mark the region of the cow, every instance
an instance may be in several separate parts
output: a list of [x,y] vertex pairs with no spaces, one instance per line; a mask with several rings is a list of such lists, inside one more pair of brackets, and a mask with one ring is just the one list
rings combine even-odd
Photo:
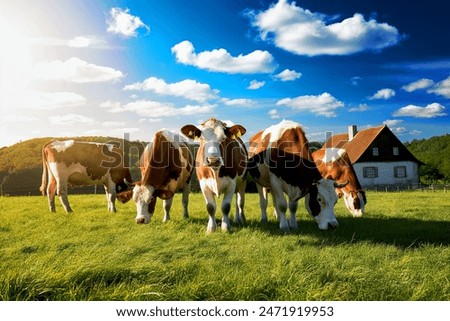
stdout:
[[181,128],[181,132],[187,137],[191,139],[200,139],[200,143],[196,157],[196,172],[206,204],[206,208],[209,215],[209,219],[207,227],[207,233],[215,232],[217,225],[215,220],[216,206],[215,196],[219,198],[222,193],[224,196],[221,207],[222,213],[222,218],[221,229],[225,232],[230,230],[229,214],[234,193],[237,192],[236,201],[236,207],[235,222],[240,224],[245,225],[245,217],[244,210],[246,181],[245,180],[246,171],[247,151],[245,145],[239,137],[245,134],[246,130],[243,126],[239,125],[228,126],[226,123],[214,118],[210,118],[198,127],[194,125],[187,125]]
[[[131,181],[131,175],[128,168],[124,167],[122,150],[114,144],[108,144],[70,140],[60,141],[56,140],[46,144],[42,149],[42,158],[43,166],[42,183],[40,187],[41,194],[48,196],[48,202],[50,211],[55,213],[55,195],[58,195],[66,212],[69,213],[73,211],[68,200],[68,186],[83,186],[99,184],[104,184],[109,212],[116,212],[115,201],[117,193],[125,192],[128,187],[126,181]],[[119,200],[124,203],[130,199],[126,197],[120,197]]]
[[[266,203],[262,198],[262,193],[265,189],[269,188],[272,195],[280,229],[284,233],[289,233],[291,229],[297,229],[298,225],[295,216],[298,200],[305,196],[305,205],[309,214],[314,218],[320,230],[325,230],[338,227],[338,223],[334,213],[334,206],[338,200],[334,190],[337,186],[343,188],[347,183],[338,184],[332,180],[321,176],[310,154],[306,137],[300,125],[292,121],[284,120],[279,123],[259,132],[250,138],[248,169],[250,174],[260,186],[258,188],[261,198],[262,221],[267,220],[264,207]],[[286,211],[288,206],[284,194],[288,195],[290,215],[289,223],[286,219]]]
[[341,148],[323,148],[313,152],[312,156],[322,177],[330,177],[336,181],[349,181],[348,185],[342,188],[336,188],[336,193],[340,199],[343,196],[346,207],[354,217],[360,217],[363,215],[365,206],[367,203],[366,195],[360,184],[347,153],[345,149]]
[[182,196],[183,214],[184,218],[189,218],[188,207],[188,202],[191,176],[194,168],[193,159],[187,140],[180,135],[171,131],[165,129],[161,129],[155,133],[151,142],[146,147],[140,160],[141,172],[142,177],[141,181],[133,183],[132,198],[136,205],[137,213],[135,220],[136,224],[148,224],[154,213],[157,197],[163,199],[164,216],[163,222],[170,220],[170,210],[173,200],[174,193],[179,190],[182,190]]

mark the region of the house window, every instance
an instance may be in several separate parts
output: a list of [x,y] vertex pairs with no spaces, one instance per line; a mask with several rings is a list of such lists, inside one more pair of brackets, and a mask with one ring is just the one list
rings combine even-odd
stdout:
[[393,154],[394,156],[398,156],[399,154],[399,148],[397,147],[393,147]]
[[364,167],[363,170],[363,177],[366,178],[374,178],[378,177],[378,168],[376,167]]
[[407,177],[406,171],[406,167],[404,166],[397,166],[395,167],[394,168],[394,176],[397,178],[403,178]]
[[372,149],[373,155],[374,156],[379,156],[379,151],[377,147],[375,147]]

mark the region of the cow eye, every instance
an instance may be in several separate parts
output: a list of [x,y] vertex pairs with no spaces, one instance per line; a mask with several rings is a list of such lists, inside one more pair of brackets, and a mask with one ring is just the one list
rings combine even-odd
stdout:
[[318,202],[322,202],[322,198],[319,197],[317,198]]

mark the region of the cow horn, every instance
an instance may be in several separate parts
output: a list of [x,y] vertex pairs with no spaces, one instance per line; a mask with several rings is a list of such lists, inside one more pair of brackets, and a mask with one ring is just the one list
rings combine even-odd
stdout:
[[125,177],[123,180],[125,184],[129,186],[130,187],[136,185],[134,183],[130,182],[129,183]]
[[349,180],[348,180],[344,183],[340,183],[334,182],[334,187],[337,188],[342,188],[346,186],[348,183],[349,185]]

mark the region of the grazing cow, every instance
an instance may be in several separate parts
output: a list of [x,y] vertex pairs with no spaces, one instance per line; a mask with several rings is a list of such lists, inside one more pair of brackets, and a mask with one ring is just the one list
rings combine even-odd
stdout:
[[142,180],[135,183],[132,193],[132,197],[136,205],[137,210],[136,223],[141,224],[148,224],[154,212],[157,197],[163,199],[164,216],[163,221],[170,220],[170,210],[173,200],[174,193],[179,190],[183,191],[182,199],[183,211],[183,216],[188,219],[188,200],[190,189],[190,181],[193,169],[193,157],[186,140],[176,133],[164,129],[156,132],[151,143],[147,145],[141,158],[141,168]]
[[[298,229],[295,214],[297,207],[297,202],[300,198],[305,197],[305,204],[309,213],[316,221],[320,229],[336,228],[338,224],[334,214],[334,206],[337,201],[337,197],[334,191],[335,187],[343,187],[347,183],[337,184],[331,179],[322,178],[313,160],[308,148],[308,142],[300,125],[291,121],[283,121],[259,132],[250,139],[249,158],[248,166],[250,174],[261,187],[257,188],[262,192],[263,188],[270,188],[279,221],[281,231],[287,233],[292,229]],[[288,223],[286,218],[287,203],[283,193],[287,194],[289,200],[290,218]],[[265,209],[262,205],[262,221],[267,220]],[[266,204],[262,200],[261,205]]]
[[186,125],[181,130],[183,134],[192,139],[200,138],[200,144],[196,158],[196,171],[204,198],[206,202],[206,206],[209,217],[207,232],[214,232],[217,226],[215,219],[216,206],[215,197],[224,194],[224,198],[222,202],[222,231],[228,231],[230,228],[229,214],[233,195],[237,191],[237,198],[235,220],[238,223],[245,224],[244,206],[245,181],[247,153],[245,146],[239,137],[245,133],[246,129],[240,125],[235,125],[228,127],[223,121],[212,118],[202,124],[200,128],[193,125]]
[[[47,194],[50,211],[55,213],[55,194],[59,195],[62,204],[66,212],[72,212],[68,199],[68,185],[75,186],[82,186],[98,184],[104,185],[108,206],[109,212],[116,212],[115,201],[117,193],[125,192],[128,186],[125,181],[131,181],[131,177],[129,169],[124,167],[122,150],[113,144],[108,144],[76,141],[72,140],[64,141],[53,141],[45,145],[42,150],[43,169],[42,182],[40,189],[43,195]],[[119,198],[122,202],[126,202],[130,198],[123,197]]]
[[312,153],[314,161],[322,177],[330,177],[336,181],[349,181],[348,185],[342,188],[336,188],[336,192],[339,198],[343,196],[345,204],[347,208],[354,217],[361,217],[364,212],[364,207],[367,202],[366,195],[360,184],[347,153],[343,148],[322,148]]

